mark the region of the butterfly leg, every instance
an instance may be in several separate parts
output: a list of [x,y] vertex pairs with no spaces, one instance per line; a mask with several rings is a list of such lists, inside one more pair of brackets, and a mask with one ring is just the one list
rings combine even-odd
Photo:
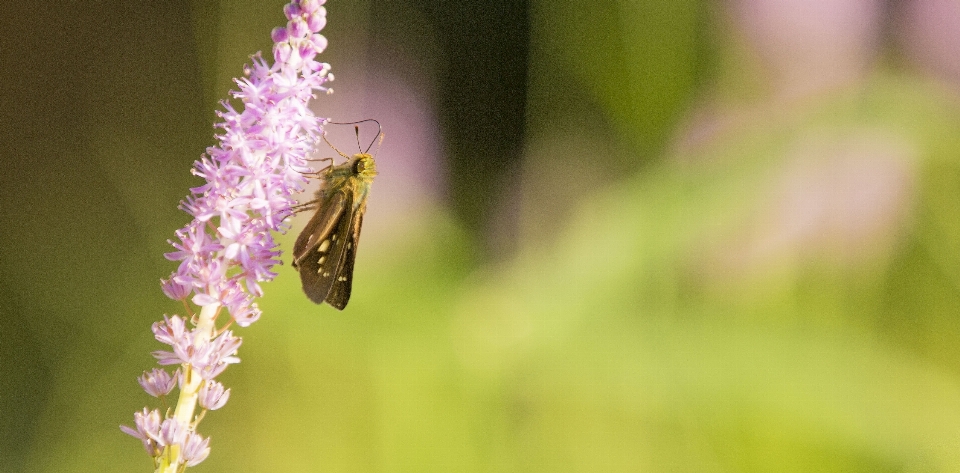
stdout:
[[326,138],[325,132],[322,136],[323,141],[341,156],[348,160],[351,159],[350,156],[347,155],[342,152],[338,149]]

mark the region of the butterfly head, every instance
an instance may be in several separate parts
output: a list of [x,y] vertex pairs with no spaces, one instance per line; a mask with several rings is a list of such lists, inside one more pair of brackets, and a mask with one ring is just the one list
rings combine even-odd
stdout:
[[350,164],[353,175],[365,180],[372,180],[377,175],[376,164],[372,155],[365,153],[357,153],[351,159]]

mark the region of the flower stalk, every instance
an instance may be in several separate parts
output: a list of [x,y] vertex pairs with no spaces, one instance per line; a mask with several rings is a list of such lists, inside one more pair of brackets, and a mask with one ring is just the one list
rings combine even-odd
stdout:
[[[184,364],[179,396],[173,417],[181,424],[186,425],[190,423],[197,404],[201,384],[204,379],[197,373],[190,364]],[[210,304],[203,307],[199,315],[194,335],[194,345],[201,345],[209,342],[212,337],[215,324],[214,317],[219,308],[219,304]]]
[[[180,263],[178,269],[162,283],[163,292],[172,299],[182,301],[187,316],[171,315],[152,325],[155,338],[170,349],[152,352],[160,366],[179,366],[172,374],[158,367],[138,378],[145,392],[159,399],[165,411],[144,409],[134,415],[134,427],[121,426],[121,431],[140,439],[157,473],[178,473],[205,460],[210,453],[209,438],[199,435],[196,427],[208,411],[221,408],[228,400],[231,391],[214,379],[229,366],[240,361],[237,352],[242,340],[227,329],[232,326],[247,327],[262,315],[253,298],[263,294],[260,284],[276,277],[273,267],[281,261],[272,232],[286,232],[295,201],[292,196],[306,185],[307,159],[321,135],[325,119],[317,118],[308,108],[317,91],[330,93],[325,83],[333,79],[329,66],[314,59],[326,46],[326,39],[318,33],[326,23],[324,0],[293,0],[283,8],[288,24],[272,31],[274,64],[270,65],[257,54],[231,94],[243,104],[238,109],[223,101],[217,146],[209,147],[191,171],[205,180],[180,205],[194,219],[176,232],[177,240],[170,243],[176,250],[164,256]],[[175,407],[169,408],[166,399],[175,386],[180,388]]]

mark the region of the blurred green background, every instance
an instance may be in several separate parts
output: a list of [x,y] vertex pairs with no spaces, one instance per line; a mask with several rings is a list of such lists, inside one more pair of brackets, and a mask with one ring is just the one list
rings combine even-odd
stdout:
[[[317,98],[315,112],[342,121],[377,117],[386,133],[356,269],[354,296],[344,313],[309,303],[288,263],[265,289],[262,321],[240,331],[242,361],[220,377],[233,393],[225,409],[208,414],[199,431],[212,437],[212,455],[196,471],[374,471],[927,472],[960,470],[960,4],[949,0],[750,0],[708,1],[601,0],[329,1],[327,29],[336,94]],[[113,2],[10,3],[0,14],[0,453],[2,472],[150,471],[142,447],[117,429],[151,401],[135,378],[154,365],[150,323],[182,309],[162,295],[158,282],[176,267],[161,256],[186,217],[176,205],[197,182],[188,168],[213,141],[214,112],[252,52],[270,50],[269,30],[283,23],[282,1]],[[352,129],[330,129],[340,149],[353,149]],[[296,231],[280,239],[288,253]]]

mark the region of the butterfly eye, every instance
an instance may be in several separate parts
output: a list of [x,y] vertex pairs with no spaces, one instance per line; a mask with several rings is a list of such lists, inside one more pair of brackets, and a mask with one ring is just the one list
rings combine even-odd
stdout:
[[366,164],[365,164],[364,160],[360,159],[355,162],[353,172],[356,174],[363,172],[366,168]]

